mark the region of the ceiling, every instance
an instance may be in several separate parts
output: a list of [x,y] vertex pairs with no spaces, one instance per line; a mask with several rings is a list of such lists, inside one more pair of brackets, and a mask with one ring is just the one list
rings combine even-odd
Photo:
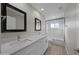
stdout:
[[[31,5],[41,13],[44,15],[47,20],[50,19],[61,17],[63,17],[64,13],[65,6],[68,4],[64,3],[31,3]],[[45,9],[43,10],[45,11],[41,11],[41,8]]]

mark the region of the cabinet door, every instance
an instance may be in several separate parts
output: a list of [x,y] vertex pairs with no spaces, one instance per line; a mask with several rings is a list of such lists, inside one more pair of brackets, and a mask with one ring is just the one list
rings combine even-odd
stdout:
[[13,54],[18,55],[39,55],[44,54],[44,53],[46,50],[48,46],[47,40],[48,39],[44,38],[40,40],[34,43],[33,43],[30,45],[15,53]]

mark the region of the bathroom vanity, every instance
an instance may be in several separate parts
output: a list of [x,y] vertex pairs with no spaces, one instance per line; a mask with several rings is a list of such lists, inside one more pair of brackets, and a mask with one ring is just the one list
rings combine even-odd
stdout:
[[[39,55],[44,54],[46,50],[48,47],[47,35],[45,34],[38,34],[43,30],[41,30],[43,26],[42,25],[41,20],[43,20],[38,18],[40,17],[36,17],[37,15],[36,13],[36,16],[33,16],[34,18],[32,19],[33,18],[27,19],[27,14],[28,13],[28,15],[30,15],[28,12],[25,12],[28,10],[22,10],[24,9],[20,8],[13,4],[14,5],[7,3],[1,3],[1,31],[2,37],[1,35],[2,39],[1,37],[2,41],[1,46],[1,52],[0,54],[3,55]],[[28,25],[34,25],[35,23],[35,26],[33,29],[33,26],[29,26],[27,28],[27,21],[28,19],[28,23],[29,21],[30,23],[29,22]],[[27,36],[19,38],[21,37],[19,36],[18,35],[24,36],[22,35],[21,34],[25,34],[25,32],[28,36],[27,38]],[[34,19],[35,17],[35,21],[36,22],[32,23],[31,20],[34,21],[33,19]],[[29,30],[31,29],[32,31],[34,32],[32,32],[28,31]],[[27,30],[26,29],[29,27],[31,27]],[[23,32],[20,34],[19,33],[19,32]],[[33,30],[35,27],[35,30],[33,31]],[[7,43],[3,43],[3,41],[5,42]],[[17,5],[19,6],[18,3]],[[23,7],[25,8],[24,5]],[[30,33],[31,35],[28,34]],[[11,33],[11,38],[10,36]],[[32,16],[30,16],[28,16],[30,17]],[[33,36],[32,34],[33,33]],[[5,34],[7,35],[4,35]]]
[[47,37],[45,34],[40,34],[42,35],[34,35],[24,38],[20,39],[20,41],[13,41],[2,45],[1,48],[1,55],[40,55],[44,54],[47,48],[48,48],[48,44]]

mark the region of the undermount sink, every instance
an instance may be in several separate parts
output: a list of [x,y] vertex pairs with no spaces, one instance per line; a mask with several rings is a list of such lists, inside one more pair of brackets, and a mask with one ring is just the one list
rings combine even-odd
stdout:
[[25,39],[19,39],[19,41],[32,41],[32,40],[24,38]]
[[20,41],[16,41],[9,44],[12,45],[16,45],[26,42],[33,41],[29,39],[22,39],[24,40],[20,39]]

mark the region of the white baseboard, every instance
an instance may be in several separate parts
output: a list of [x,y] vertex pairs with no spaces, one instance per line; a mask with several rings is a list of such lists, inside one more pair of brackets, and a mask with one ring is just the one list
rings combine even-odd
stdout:
[[68,49],[66,45],[65,46],[66,54],[69,55]]

